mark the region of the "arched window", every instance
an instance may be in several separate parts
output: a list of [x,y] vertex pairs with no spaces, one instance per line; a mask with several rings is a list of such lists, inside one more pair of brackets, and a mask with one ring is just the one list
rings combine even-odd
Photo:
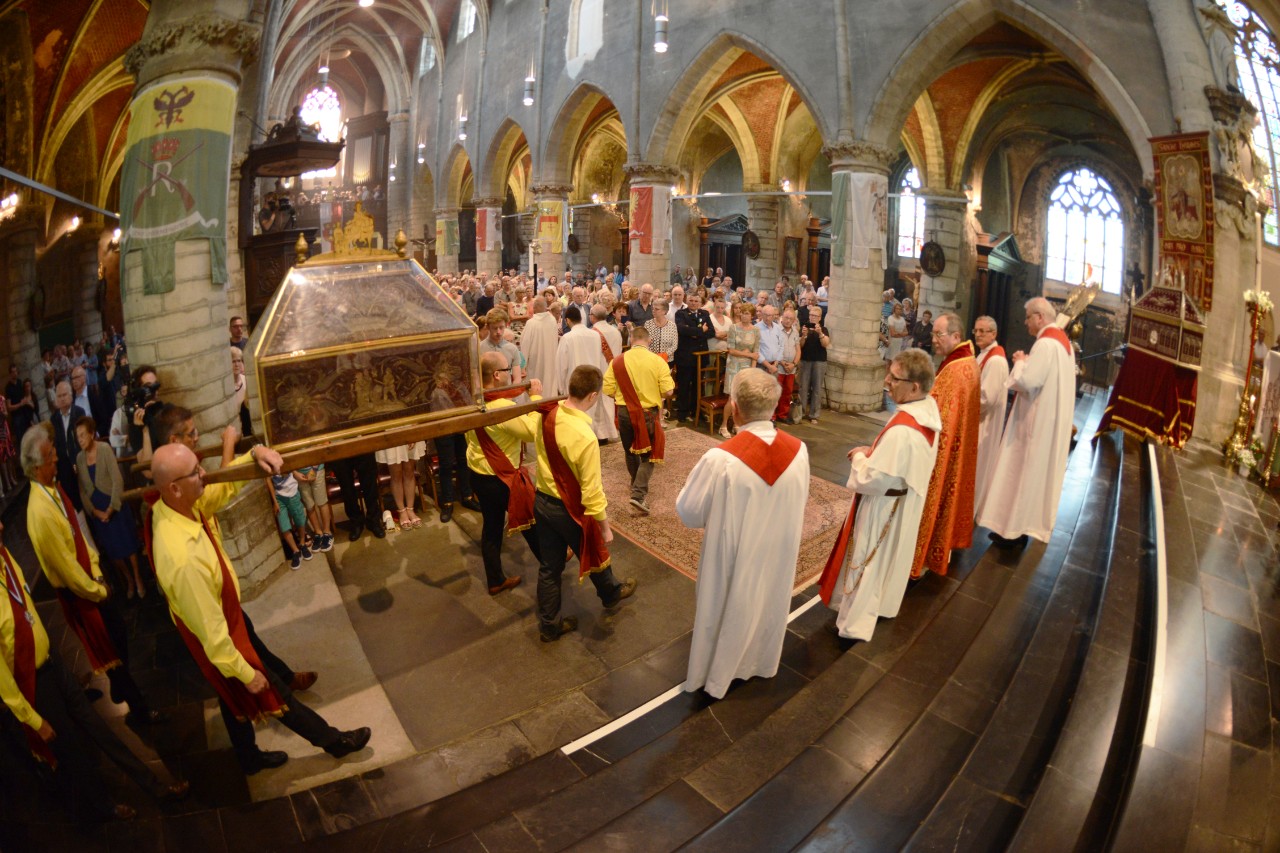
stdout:
[[568,34],[566,41],[566,69],[572,76],[576,76],[577,72],[586,61],[593,59],[603,44],[604,0],[573,0],[570,10]]
[[1277,151],[1280,147],[1280,58],[1273,35],[1261,17],[1245,4],[1236,0],[1217,0],[1237,27],[1235,46],[1238,71],[1244,93],[1259,112],[1261,120],[1253,132],[1253,142],[1266,167],[1261,178],[1269,210],[1264,218],[1264,238],[1270,245],[1280,245],[1280,225],[1275,207],[1275,189],[1280,182],[1277,172]]
[[[331,142],[341,139],[343,124],[341,102],[336,92],[330,86],[326,85],[311,90],[304,98],[301,107],[301,118],[304,123],[320,125],[320,137]],[[304,173],[302,179],[327,178],[335,176],[338,171],[334,168]]]
[[436,64],[436,51],[434,43],[430,38],[424,38],[421,49],[419,76],[432,70]]
[[898,241],[897,252],[900,257],[919,258],[921,247],[924,241],[926,202],[916,194],[921,185],[917,169],[913,166],[904,173],[898,188]]
[[463,0],[459,15],[459,25],[457,38],[457,42],[460,43],[466,39],[476,28],[478,10],[473,0]]
[[1062,173],[1051,194],[1047,227],[1046,278],[1075,285],[1085,281],[1092,266],[1092,278],[1100,282],[1106,293],[1120,294],[1124,269],[1124,227],[1120,207],[1108,182],[1085,166]]

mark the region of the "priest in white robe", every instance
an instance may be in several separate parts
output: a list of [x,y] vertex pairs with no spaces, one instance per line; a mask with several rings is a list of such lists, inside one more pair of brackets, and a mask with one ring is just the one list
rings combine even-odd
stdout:
[[998,328],[995,319],[984,315],[976,319],[974,326],[974,336],[980,373],[980,413],[977,467],[975,481],[975,509],[981,505],[992,477],[1002,435],[1007,405],[1007,384],[1009,367],[1005,351],[997,342]]
[[1073,348],[1065,333],[1055,325],[1056,311],[1047,300],[1039,296],[1025,303],[1026,329],[1037,338],[1029,353],[1015,352],[1007,387],[1017,392],[1003,434],[990,485],[976,511],[977,523],[992,530],[996,537],[1008,544],[1026,535],[1047,543],[1053,531],[1069,450],[1075,398],[1075,362]]
[[538,296],[533,301],[533,314],[526,322],[521,335],[520,349],[526,361],[525,372],[528,379],[537,379],[542,383],[545,395],[556,396],[561,393],[556,370],[556,354],[559,338],[559,323],[548,311],[546,297]]
[[[576,368],[583,365],[595,366],[603,373],[609,368],[605,357],[602,337],[586,325],[577,305],[571,304],[565,308],[565,319],[569,329],[560,339],[557,349],[555,374],[557,378],[557,387],[562,390],[569,388],[569,378]],[[591,409],[592,427],[599,441],[617,440],[619,436],[615,421],[615,404],[612,398],[599,395],[599,399]]]
[[691,692],[701,687],[713,698],[722,698],[733,680],[773,676],[777,673],[784,640],[809,486],[808,449],[797,439],[776,429],[770,420],[781,390],[775,378],[754,367],[736,375],[731,390],[730,411],[741,429],[735,437],[706,452],[690,474],[677,500],[676,511],[685,526],[705,529],[698,571],[695,618],[685,690]]
[[929,395],[934,379],[932,360],[920,349],[903,350],[890,362],[885,379],[886,389],[898,409],[871,446],[850,450],[851,472],[846,486],[856,493],[853,505],[820,581],[821,599],[837,612],[836,628],[841,637],[866,641],[872,638],[878,617],[896,617],[909,580],[918,531],[937,452],[937,435],[942,425],[936,401]]
[[622,354],[622,335],[617,326],[609,322],[610,312],[608,308],[601,304],[595,304],[591,310],[591,330],[601,338],[605,347],[602,351],[607,363],[611,363],[614,357]]

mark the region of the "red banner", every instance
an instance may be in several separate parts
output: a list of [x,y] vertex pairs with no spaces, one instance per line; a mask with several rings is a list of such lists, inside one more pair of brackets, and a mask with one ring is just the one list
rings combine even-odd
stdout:
[[1154,157],[1158,235],[1162,266],[1170,269],[1177,284],[1185,286],[1185,291],[1204,312],[1211,308],[1213,292],[1214,226],[1214,197],[1208,132],[1151,138]]
[[639,241],[639,252],[643,254],[653,254],[653,186],[644,186],[631,188],[630,222],[629,239]]

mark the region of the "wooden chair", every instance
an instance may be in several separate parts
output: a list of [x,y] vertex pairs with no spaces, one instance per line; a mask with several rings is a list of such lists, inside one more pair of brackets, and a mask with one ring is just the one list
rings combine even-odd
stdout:
[[729,400],[729,394],[723,390],[723,383],[726,353],[722,352],[703,351],[695,353],[697,376],[697,400],[694,426],[695,430],[704,412],[707,416],[709,434],[715,434],[717,413],[723,419]]

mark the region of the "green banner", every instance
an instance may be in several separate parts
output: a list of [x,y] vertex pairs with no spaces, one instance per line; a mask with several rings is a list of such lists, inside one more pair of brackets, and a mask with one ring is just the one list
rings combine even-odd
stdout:
[[236,88],[228,83],[207,77],[170,80],[150,86],[136,95],[131,106],[127,146],[121,181],[122,254],[140,251],[145,294],[169,293],[175,286],[175,246],[179,240],[204,239],[209,240],[211,283],[226,283],[226,225],[232,132],[235,114]]

